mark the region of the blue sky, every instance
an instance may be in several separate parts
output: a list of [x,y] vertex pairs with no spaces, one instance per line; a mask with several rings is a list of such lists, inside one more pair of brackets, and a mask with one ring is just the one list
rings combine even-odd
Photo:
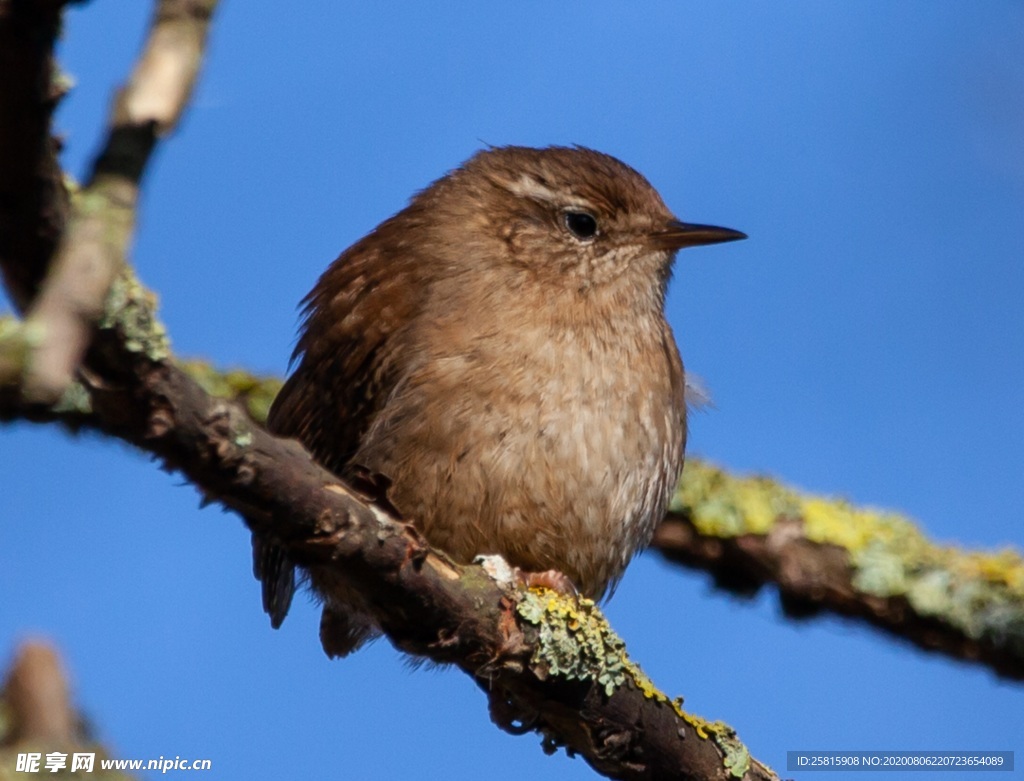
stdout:
[[[1024,545],[1024,101],[1024,6],[1011,0],[702,2],[594,3],[304,4],[302,13],[285,15],[280,4],[227,2],[215,23],[210,58],[192,110],[149,174],[133,259],[159,295],[177,352],[282,374],[294,340],[297,302],[337,253],[483,144],[584,144],[616,155],[644,173],[683,219],[747,231],[749,241],[681,253],[669,297],[669,315],[688,366],[709,384],[717,407],[692,421],[690,450],[738,471],[770,473],[803,488],[910,513],[937,539],[986,549]],[[58,642],[72,670],[76,697],[118,757],[210,757],[215,778],[331,778],[570,779],[595,777],[583,761],[542,755],[537,736],[511,738],[489,724],[483,696],[462,673],[410,667],[383,641],[343,662],[328,662],[317,644],[317,610],[301,597],[281,631],[269,629],[250,573],[248,535],[236,517],[198,508],[195,491],[121,444],[21,424],[0,430],[0,653],[25,636],[44,635]],[[976,668],[918,652],[862,626],[828,618],[799,624],[783,619],[772,594],[743,602],[713,591],[705,578],[644,555],[633,564],[606,612],[646,672],[698,714],[731,722],[758,757],[783,771],[787,749],[1009,749],[1024,763],[1024,689]],[[79,84],[59,113],[69,170],[80,175],[94,149],[112,89],[132,62],[147,18],[142,3],[97,0],[69,13],[61,59]]]

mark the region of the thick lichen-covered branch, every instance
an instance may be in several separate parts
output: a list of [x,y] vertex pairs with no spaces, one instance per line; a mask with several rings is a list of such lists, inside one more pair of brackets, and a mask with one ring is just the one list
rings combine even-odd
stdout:
[[[479,681],[491,700],[492,717],[502,726],[517,732],[524,727],[543,733],[547,747],[565,746],[585,757],[598,771],[617,778],[774,778],[771,772],[752,759],[730,729],[687,714],[644,677],[593,604],[548,593],[523,592],[490,576],[480,567],[460,567],[429,548],[414,530],[366,503],[332,475],[317,466],[295,442],[274,439],[236,405],[211,396],[176,366],[124,345],[150,343],[139,330],[156,329],[156,318],[111,315],[91,356],[86,377],[117,377],[117,382],[83,380],[92,400],[92,427],[130,442],[160,457],[168,467],[182,471],[207,497],[238,511],[254,529],[279,539],[294,560],[306,566],[331,567],[363,593],[385,633],[400,650],[458,666]],[[130,285],[139,297],[119,310],[126,313],[150,300],[138,285]]]
[[823,610],[863,619],[917,645],[963,659],[981,662],[1007,677],[1024,678],[1024,559],[1013,549],[990,553],[967,551],[931,542],[909,519],[892,512],[854,507],[844,501],[798,492],[766,477],[738,478],[708,464],[689,461],[670,509],[671,515],[657,531],[653,545],[669,559],[713,572],[720,585],[738,591],[752,591],[764,584],[776,583],[788,613],[801,616]]

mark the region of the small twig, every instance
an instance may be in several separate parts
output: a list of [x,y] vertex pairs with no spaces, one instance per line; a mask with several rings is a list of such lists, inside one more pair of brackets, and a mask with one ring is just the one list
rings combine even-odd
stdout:
[[215,0],[162,0],[157,6],[147,43],[130,79],[115,100],[107,140],[95,162],[86,186],[74,201],[70,219],[40,293],[28,312],[27,323],[41,336],[25,368],[21,392],[29,402],[54,404],[69,386],[92,339],[93,328],[101,314],[110,287],[124,261],[133,231],[140,181],[158,137],[173,129],[191,94],[200,65]]
[[67,679],[56,651],[46,642],[33,640],[22,643],[18,650],[3,687],[3,695],[11,724],[4,743],[34,742],[56,747],[68,746],[78,738],[77,718],[72,708]]

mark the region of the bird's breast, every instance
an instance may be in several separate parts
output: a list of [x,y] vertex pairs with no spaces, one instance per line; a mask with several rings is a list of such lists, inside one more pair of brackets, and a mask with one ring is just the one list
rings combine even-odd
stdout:
[[465,562],[480,554],[502,554],[510,563],[528,570],[557,569],[566,573],[584,593],[598,597],[617,579],[636,550],[646,543],[664,512],[667,496],[681,468],[686,419],[679,392],[682,379],[674,344],[665,345],[664,323],[601,330],[510,322],[466,334],[456,319],[426,334],[408,373],[401,378],[372,425],[354,461],[391,478],[393,503],[424,532],[432,544]]

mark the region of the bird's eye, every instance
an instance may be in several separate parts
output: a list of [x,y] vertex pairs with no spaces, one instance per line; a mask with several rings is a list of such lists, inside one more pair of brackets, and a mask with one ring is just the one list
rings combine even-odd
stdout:
[[598,228],[596,218],[587,212],[581,212],[571,211],[564,214],[564,223],[566,227],[577,239],[586,240],[593,238],[597,233]]

